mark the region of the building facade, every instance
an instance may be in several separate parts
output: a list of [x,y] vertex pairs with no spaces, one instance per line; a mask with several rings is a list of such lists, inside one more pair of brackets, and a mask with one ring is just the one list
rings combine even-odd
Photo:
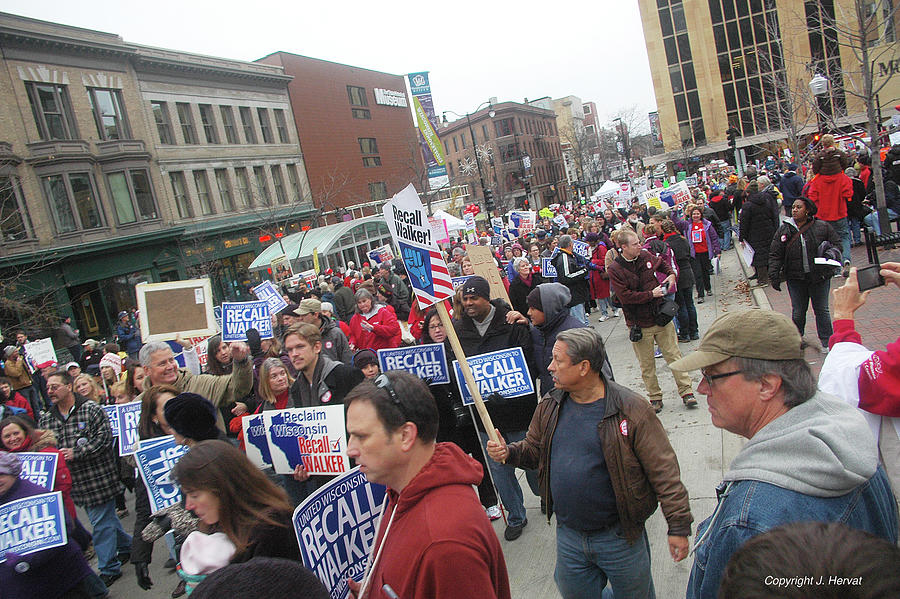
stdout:
[[117,35],[0,14],[0,199],[2,203],[0,277],[4,282],[0,321],[4,331],[19,324],[37,331],[65,315],[73,315],[85,338],[111,335],[118,311],[135,306],[134,284],[210,276],[216,301],[250,299],[248,288],[260,279],[247,268],[260,249],[260,233],[298,230],[312,212],[309,189],[287,88],[290,78],[279,67],[208,57],[126,43]]
[[464,117],[450,123],[446,119],[438,134],[444,149],[451,186],[463,186],[470,191],[469,196],[461,199],[465,204],[476,202],[483,208],[483,197],[479,177],[479,164],[486,187],[492,190],[496,208],[500,213],[523,208],[534,209],[564,200],[565,174],[555,111],[527,103],[499,102],[477,111],[469,116],[469,123]]
[[383,202],[411,183],[419,190],[427,189],[425,169],[411,113],[404,77],[283,52],[277,52],[257,60],[262,64],[276,65],[293,78],[288,87],[312,192],[312,199],[322,212],[331,217],[327,222],[335,222],[337,214],[347,211],[356,216],[374,213]]
[[[737,147],[770,153],[782,141],[822,129],[852,131],[866,121],[865,105],[857,93],[864,89],[860,61],[854,54],[861,51],[861,42],[851,40],[849,33],[861,34],[858,24],[854,24],[856,0],[638,0],[640,8],[666,154],[653,158],[664,161],[691,155],[722,154],[728,149],[726,132],[732,125],[740,131]],[[900,25],[896,3],[888,0],[863,3],[870,17],[865,42],[874,66],[875,86],[883,85],[879,97],[888,116],[893,112],[893,103],[900,95],[900,75],[897,36]],[[830,80],[829,92],[819,97],[813,96],[808,84],[817,73]]]

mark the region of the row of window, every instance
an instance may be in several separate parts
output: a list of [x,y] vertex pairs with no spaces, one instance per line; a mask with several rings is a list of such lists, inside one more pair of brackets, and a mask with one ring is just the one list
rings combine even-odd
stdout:
[[[285,164],[283,165],[264,165],[249,167],[219,168],[212,171],[214,187],[210,180],[210,172],[205,169],[189,171],[170,171],[169,176],[178,215],[182,219],[193,218],[195,214],[195,206],[199,206],[200,214],[205,216],[223,212],[231,212],[259,206],[284,205],[298,201],[303,197],[298,183],[297,164]],[[282,169],[287,173],[287,188]],[[188,176],[193,184],[192,188],[188,184]]]
[[371,120],[371,113],[369,109],[360,107],[367,107],[368,103],[365,88],[357,86],[347,85],[346,87],[348,95],[348,99],[351,106],[351,113],[354,119],[358,119]]
[[[544,135],[556,135],[552,121],[529,119],[511,117],[503,119],[497,119],[493,121],[496,139],[512,135],[521,134]],[[469,132],[465,130],[458,134],[444,140],[445,155],[450,155],[450,144],[452,143],[454,152],[467,149],[470,140],[473,145],[477,145],[478,138],[467,140]],[[481,124],[482,144],[490,141],[487,124]],[[516,121],[518,121],[518,131],[516,127]]]
[[[232,105],[197,104],[197,108],[204,141],[200,142],[200,135],[194,119],[193,105],[185,102],[174,102],[175,112],[183,143],[188,145],[209,144],[257,144],[261,142],[267,144],[276,143],[275,138],[277,133],[278,143],[291,143],[284,109],[273,109],[275,127],[274,131],[269,115],[269,109],[264,107],[256,107],[255,111],[259,124],[259,136],[254,118],[254,108],[247,106],[237,106],[237,116]],[[151,108],[161,145],[173,145],[177,143],[173,129],[173,122],[170,110],[170,102],[158,100],[150,100]],[[225,138],[220,137],[219,123]]]
[[[77,122],[74,116],[67,86],[58,84],[33,82],[25,82],[25,88],[41,140],[57,140],[76,139],[80,137]],[[131,134],[120,91],[115,89],[95,88],[86,88],[98,136],[102,140],[131,139]]]
[[698,93],[697,85],[685,15],[685,10],[682,0],[658,0],[658,15],[663,36],[663,43],[669,69],[670,82],[672,87],[680,138],[682,146],[695,146],[705,144],[706,139]]

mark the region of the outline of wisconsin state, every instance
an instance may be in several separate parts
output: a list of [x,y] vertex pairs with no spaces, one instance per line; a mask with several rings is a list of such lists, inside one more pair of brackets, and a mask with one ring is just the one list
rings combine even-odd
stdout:
[[[248,435],[246,441],[248,441],[261,452],[263,461],[268,464],[272,464],[272,458],[269,446],[265,434],[257,436]],[[254,421],[258,422],[258,426],[264,426],[263,416],[260,414],[250,418],[250,422],[248,424],[248,433],[251,427],[255,426]]]
[[272,427],[268,432],[269,437],[273,444],[278,447],[286,458],[291,468],[294,468],[302,463],[299,446],[295,437],[277,437],[273,434],[275,425],[285,424],[283,412],[272,416]]

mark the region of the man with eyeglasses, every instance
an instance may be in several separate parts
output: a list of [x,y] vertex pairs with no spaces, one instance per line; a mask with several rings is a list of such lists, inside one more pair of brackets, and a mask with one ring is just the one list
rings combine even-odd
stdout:
[[783,524],[800,521],[840,522],[896,543],[898,532],[897,506],[884,470],[879,464],[876,443],[863,416],[847,403],[817,389],[816,380],[804,358],[799,332],[787,316],[769,310],[751,310],[722,316],[712,324],[696,352],[669,365],[672,370],[683,371],[700,370],[703,377],[697,391],[706,395],[713,424],[749,440],[733,461],[717,491],[719,502],[711,517],[699,525],[695,545],[696,556],[687,591],[687,599],[716,599],[722,575],[731,555],[748,539]]
[[472,487],[480,482],[483,474],[481,465],[452,443],[435,443],[439,417],[433,396],[425,382],[405,372],[391,371],[358,385],[346,396],[347,416],[348,456],[355,460],[368,480],[387,486],[386,503],[373,544],[366,579],[348,581],[352,597],[420,599],[450,598],[457,599],[510,599],[510,591],[505,559],[498,539]]
[[72,379],[66,372],[58,371],[48,376],[47,390],[54,407],[40,417],[39,428],[53,433],[71,474],[72,482],[71,495],[75,503],[84,508],[92,525],[93,542],[97,557],[101,580],[108,586],[122,577],[121,564],[129,560],[132,540],[124,530],[116,514],[115,497],[125,489],[119,479],[117,463],[113,454],[113,439],[107,415],[98,404],[74,392]]

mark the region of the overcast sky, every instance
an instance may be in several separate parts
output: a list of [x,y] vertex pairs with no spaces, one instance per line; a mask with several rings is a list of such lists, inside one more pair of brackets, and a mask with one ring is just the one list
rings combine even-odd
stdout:
[[643,114],[656,108],[637,2],[607,0],[565,3],[503,0],[436,2],[334,0],[330,2],[236,2],[232,0],[161,0],[151,3],[136,3],[120,0],[0,0],[0,11],[117,34],[129,42],[249,61],[279,50],[395,74],[429,70],[436,111],[470,112],[493,95],[504,102],[573,95],[596,103],[601,116],[634,106]]

